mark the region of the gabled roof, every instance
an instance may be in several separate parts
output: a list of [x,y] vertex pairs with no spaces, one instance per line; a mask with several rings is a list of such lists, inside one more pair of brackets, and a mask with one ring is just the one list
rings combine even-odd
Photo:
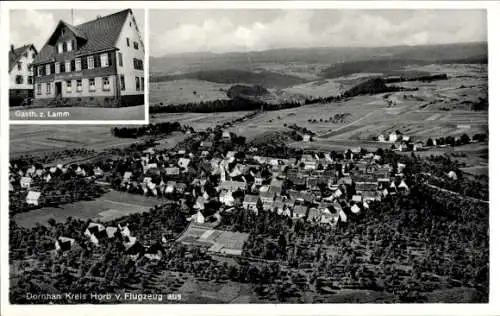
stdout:
[[75,56],[114,49],[124,24],[129,13],[133,13],[131,9],[127,9],[122,11],[74,26],[61,20],[59,22],[51,36],[41,50],[39,55],[35,59],[34,63],[38,64],[51,61],[53,59],[55,50],[53,45],[55,45],[55,40],[59,35],[58,30],[65,27],[70,31],[78,38],[82,40],[83,44],[78,50],[60,54],[65,60]]
[[36,55],[38,53],[34,45],[32,44],[29,44],[22,46],[13,50],[9,50],[9,72],[11,71],[16,64],[19,59],[21,58],[25,51],[31,48],[35,51]]

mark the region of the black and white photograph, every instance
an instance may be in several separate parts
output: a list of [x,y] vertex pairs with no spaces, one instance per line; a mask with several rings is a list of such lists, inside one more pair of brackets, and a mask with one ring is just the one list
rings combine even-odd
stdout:
[[88,10],[80,9],[60,10],[33,10],[27,9],[10,11],[9,88],[9,114],[11,120],[48,120],[81,121],[93,120],[106,121],[127,120],[147,122],[144,98],[145,77],[144,72],[145,49],[144,44],[144,10]]
[[[31,65],[31,88],[23,81],[18,91],[10,87],[10,119],[15,120],[16,111],[69,111],[88,120],[142,113],[144,80],[148,80],[148,124],[10,124],[8,157],[8,204],[8,302],[13,305],[114,305],[208,304],[197,312],[211,314],[218,305],[234,306],[235,314],[256,312],[256,306],[310,312],[327,306],[331,313],[350,306],[414,304],[415,308],[434,303],[487,305],[492,303],[490,286],[489,75],[488,10],[484,8],[360,8],[356,9],[295,7],[283,8],[147,8],[147,33],[143,39],[144,20],[139,9],[95,11],[73,10],[11,11],[11,79],[22,75],[17,65]],[[147,39],[148,78],[143,78],[143,59],[128,72],[120,67],[129,63]],[[412,312],[412,306],[401,309],[401,314]],[[13,14],[26,15],[23,20],[12,18]],[[104,92],[105,77],[110,90]]]

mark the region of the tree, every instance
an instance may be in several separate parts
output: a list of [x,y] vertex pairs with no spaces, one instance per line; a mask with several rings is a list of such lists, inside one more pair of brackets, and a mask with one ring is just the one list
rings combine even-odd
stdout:
[[433,140],[430,138],[429,137],[426,143],[427,148],[428,147],[432,147],[434,144]]
[[462,144],[469,144],[470,140],[469,136],[465,133],[461,136],[461,138],[460,139]]

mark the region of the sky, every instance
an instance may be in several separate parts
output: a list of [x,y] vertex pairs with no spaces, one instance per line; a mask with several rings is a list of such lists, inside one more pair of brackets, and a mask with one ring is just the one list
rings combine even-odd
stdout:
[[[71,10],[10,10],[10,43],[16,47],[28,44],[34,44],[38,51],[41,49],[52,33],[60,20],[76,25],[95,19],[98,15],[105,16],[120,11],[116,9],[110,10],[90,10],[74,9],[74,23],[72,23]],[[144,36],[144,10],[132,9],[141,34]]]
[[150,10],[150,55],[157,57],[165,55],[192,52],[211,52],[215,53],[257,51],[280,48],[337,47],[355,46],[360,47],[411,45],[487,41],[486,10],[435,10],[293,10],[213,10]]

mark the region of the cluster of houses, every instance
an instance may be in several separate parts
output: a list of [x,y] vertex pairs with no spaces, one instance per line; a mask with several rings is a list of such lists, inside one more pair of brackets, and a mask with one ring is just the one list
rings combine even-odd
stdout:
[[[24,202],[29,205],[34,206],[39,206],[43,199],[47,198],[40,189],[45,184],[54,183],[55,179],[60,179],[60,175],[65,175],[66,178],[77,177],[81,177],[85,178],[90,176],[85,169],[79,166],[75,167],[59,165],[50,167],[37,167],[33,165],[26,168],[20,168],[16,165],[9,165],[9,194],[18,194],[24,196]],[[96,167],[94,174],[102,174],[102,170]]]
[[[334,160],[329,152],[306,153],[301,156],[286,159],[259,156],[257,148],[249,148],[246,152],[238,151],[228,151],[223,155],[215,150],[216,141],[211,137],[200,140],[197,150],[158,151],[154,148],[145,149],[139,157],[107,162],[108,165],[90,167],[81,165],[65,166],[61,165],[39,169],[33,166],[25,170],[16,170],[17,174],[10,176],[10,191],[14,190],[13,184],[26,191],[26,203],[37,206],[42,194],[34,189],[33,184],[40,181],[50,182],[54,174],[66,173],[103,183],[109,173],[116,169],[118,163],[129,167],[122,168],[120,189],[131,193],[174,198],[188,198],[194,201],[192,220],[197,223],[206,223],[206,206],[212,201],[220,203],[224,212],[236,207],[242,207],[257,213],[263,211],[274,211],[281,215],[334,225],[340,220],[346,222],[348,215],[357,214],[368,208],[371,202],[380,200],[385,196],[408,190],[403,174],[404,164],[398,164],[398,170],[393,170],[392,165],[381,163],[381,157],[373,153],[362,154],[360,147],[345,151],[341,158],[337,156]],[[221,142],[231,139],[229,133],[222,133]],[[215,188],[208,189],[209,181]],[[218,179],[215,184],[209,177]]]
[[[160,260],[163,254],[161,248],[157,244],[146,246],[140,242],[137,237],[131,235],[128,225],[106,226],[100,223],[90,222],[85,230],[83,234],[91,244],[97,247],[111,240],[119,239],[123,247],[124,251],[131,259],[136,260],[142,255],[151,260]],[[55,252],[66,252],[79,247],[74,238],[59,236],[55,242]],[[163,237],[162,242],[167,243],[165,237]]]
[[425,145],[423,141],[413,141],[410,136],[402,134],[399,130],[396,130],[387,135],[381,134],[377,137],[377,141],[384,143],[391,143],[393,150],[402,152],[409,151],[418,151],[423,150]]

